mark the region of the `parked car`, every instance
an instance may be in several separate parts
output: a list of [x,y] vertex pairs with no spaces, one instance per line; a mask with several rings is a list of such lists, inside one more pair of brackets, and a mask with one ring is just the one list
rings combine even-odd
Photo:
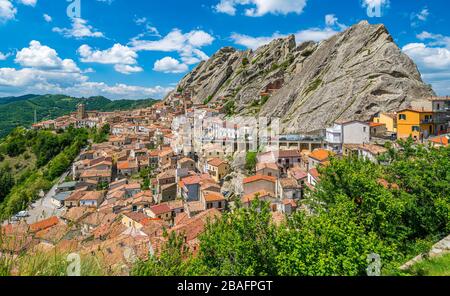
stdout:
[[30,216],[28,212],[29,211],[22,211],[20,212],[15,216],[20,219],[21,218],[26,218]]

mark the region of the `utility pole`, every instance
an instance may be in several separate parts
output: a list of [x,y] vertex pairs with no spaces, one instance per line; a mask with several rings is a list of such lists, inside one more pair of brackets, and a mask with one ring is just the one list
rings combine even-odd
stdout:
[[35,108],[34,113],[34,124],[37,124],[37,111]]

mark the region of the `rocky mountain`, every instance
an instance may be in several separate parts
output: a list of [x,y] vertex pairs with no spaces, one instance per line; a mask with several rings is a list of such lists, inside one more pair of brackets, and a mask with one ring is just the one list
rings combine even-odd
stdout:
[[367,120],[379,111],[390,112],[408,106],[410,102],[435,94],[430,86],[424,83],[415,63],[400,50],[384,25],[370,25],[367,21],[363,21],[320,43],[306,42],[297,45],[294,36],[276,40],[256,50],[239,51],[230,47],[222,48],[208,60],[201,63],[190,73],[183,78],[174,92],[168,95],[166,100],[170,100],[176,91],[192,97],[193,101],[198,104],[204,103],[218,107],[222,106],[229,114],[277,116],[281,118],[284,133],[294,132],[309,133],[325,128],[337,120]]

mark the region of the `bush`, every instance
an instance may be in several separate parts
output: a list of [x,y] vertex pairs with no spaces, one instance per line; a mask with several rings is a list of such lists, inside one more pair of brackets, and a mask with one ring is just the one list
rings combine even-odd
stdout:
[[6,149],[8,156],[12,157],[16,157],[20,155],[24,152],[26,151],[26,143],[24,139],[20,138],[12,138],[8,143],[6,147]]
[[246,157],[246,161],[245,168],[249,173],[253,173],[256,169],[257,159],[257,152],[247,152]]

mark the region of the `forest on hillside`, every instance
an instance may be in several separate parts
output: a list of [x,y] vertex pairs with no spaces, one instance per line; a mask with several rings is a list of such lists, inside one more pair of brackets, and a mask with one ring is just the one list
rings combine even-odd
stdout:
[[86,103],[86,110],[94,110],[106,112],[120,110],[129,110],[148,107],[153,105],[156,101],[152,99],[142,100],[110,100],[104,97],[78,98],[70,97],[62,95],[45,95],[41,96],[35,95],[28,95],[20,97],[14,97],[0,98],[0,138],[6,136],[15,128],[21,126],[28,127],[34,123],[35,110],[37,117],[37,121],[41,121],[51,119],[70,114],[72,112],[76,111],[76,106],[80,103]]

